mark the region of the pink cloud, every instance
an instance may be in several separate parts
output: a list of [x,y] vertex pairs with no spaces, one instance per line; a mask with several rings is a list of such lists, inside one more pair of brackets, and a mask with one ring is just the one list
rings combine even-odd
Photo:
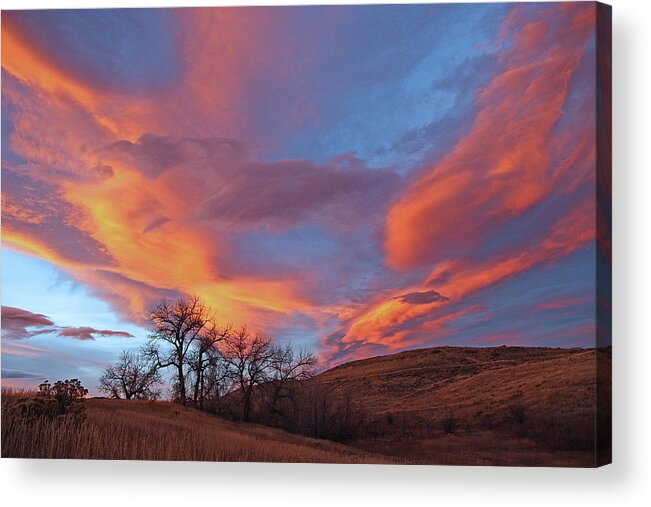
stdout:
[[[431,267],[429,275],[419,284],[406,289],[415,295],[433,290],[446,296],[447,300],[410,301],[397,294],[379,296],[376,301],[362,308],[348,322],[346,329],[337,333],[337,340],[352,345],[335,348],[339,360],[349,357],[366,344],[375,344],[391,348],[403,348],[414,344],[424,333],[414,333],[409,323],[418,322],[419,330],[431,329],[429,342],[444,333],[447,320],[454,308],[479,292],[518,275],[538,265],[549,265],[595,240],[594,165],[594,132],[589,111],[593,106],[594,94],[587,93],[577,110],[586,118],[579,131],[565,116],[574,74],[586,71],[581,62],[588,40],[594,33],[594,7],[576,4],[562,6],[563,16],[559,16],[556,8],[518,9],[505,23],[502,37],[512,40],[512,46],[501,55],[505,70],[478,93],[477,102],[480,108],[471,131],[436,165],[424,168],[388,212],[385,244],[388,266],[403,271]],[[546,222],[540,222],[515,246],[507,240],[503,247],[482,252],[482,247],[499,237],[509,238],[509,228],[516,219],[547,203],[552,196],[562,205],[548,210]],[[322,344],[328,348],[336,346],[327,338]]]
[[[86,326],[78,327],[72,327],[58,326],[48,317],[42,314],[33,313],[27,310],[12,307],[2,306],[2,325],[3,337],[14,340],[19,340],[42,334],[55,334],[62,337],[72,338],[80,340],[95,340],[95,335],[102,336],[112,336],[129,338],[133,338],[132,334],[127,332],[101,329]],[[29,347],[24,350],[30,350]],[[32,351],[36,349],[32,347]]]
[[536,307],[541,310],[560,310],[569,309],[589,302],[594,301],[594,297],[589,295],[579,296],[559,298],[543,302]]
[[[570,132],[558,131],[557,126],[564,112],[571,75],[578,67],[589,37],[594,33],[594,10],[578,5],[563,7],[563,17],[553,8],[544,10],[539,19],[524,20],[509,32],[514,41],[511,48],[501,56],[506,70],[494,78],[476,97],[480,110],[475,119],[473,128],[438,165],[425,168],[389,212],[387,220],[386,247],[389,265],[398,269],[406,269],[444,261],[448,255],[478,247],[513,218],[531,209],[554,192],[566,193],[568,181],[594,179],[594,167],[585,157],[594,158],[591,123],[587,121],[582,132],[572,132],[570,146],[564,136]],[[576,164],[580,154],[582,163]]]
[[[2,354],[23,357],[44,357],[52,353],[51,351],[43,348],[16,341],[6,340],[2,342]],[[3,338],[11,338],[6,336]]]
[[48,317],[42,314],[34,313],[18,308],[6,306],[2,306],[2,328],[4,337],[12,339],[20,339],[27,338],[32,335],[33,328],[41,328],[55,325],[54,322]]

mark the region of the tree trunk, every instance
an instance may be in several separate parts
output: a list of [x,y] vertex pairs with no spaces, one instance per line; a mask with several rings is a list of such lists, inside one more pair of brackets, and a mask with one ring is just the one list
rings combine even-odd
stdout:
[[196,406],[198,404],[200,395],[199,391],[200,385],[200,381],[201,373],[203,369],[203,355],[200,351],[197,361],[196,368],[196,378],[194,384],[193,400]]
[[203,410],[204,400],[204,370],[205,369],[201,368],[199,374],[200,378],[199,395],[199,406],[200,410]]
[[275,386],[271,404],[270,413],[270,424],[273,424],[276,418],[279,414],[279,411],[277,409],[277,405],[280,397],[280,393],[283,386],[282,387],[282,383],[280,386]]
[[186,397],[186,393],[185,380],[182,362],[177,366],[178,372],[179,394],[180,403],[185,406],[187,402]]
[[194,389],[193,398],[194,403],[197,404],[199,400],[199,394],[200,376],[201,374],[200,369],[197,373],[197,377],[195,381]]
[[243,401],[243,419],[245,422],[249,422],[250,415],[251,401],[251,390],[247,387],[244,392]]

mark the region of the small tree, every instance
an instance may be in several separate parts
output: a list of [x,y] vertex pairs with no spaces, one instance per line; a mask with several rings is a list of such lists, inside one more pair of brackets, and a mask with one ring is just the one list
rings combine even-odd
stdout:
[[162,382],[157,366],[152,359],[127,351],[123,351],[117,363],[107,366],[100,380],[99,391],[103,392],[116,399],[124,398],[128,400],[133,399],[157,399],[160,395],[160,390],[155,387]]

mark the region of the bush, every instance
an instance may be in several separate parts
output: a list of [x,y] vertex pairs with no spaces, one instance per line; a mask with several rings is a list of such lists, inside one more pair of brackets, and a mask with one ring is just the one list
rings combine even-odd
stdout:
[[14,415],[31,421],[43,418],[50,420],[65,418],[79,420],[85,417],[85,408],[82,399],[88,392],[81,384],[77,378],[63,381],[58,381],[53,385],[46,381],[39,385],[39,391],[34,395],[17,397],[9,403],[11,411]]
[[594,451],[595,447],[595,426],[594,419],[590,417],[559,418],[553,415],[533,421],[529,430],[529,436],[543,442],[551,448],[558,450],[567,450]]
[[516,424],[521,425],[525,423],[528,419],[525,407],[521,405],[510,405],[508,408],[508,415],[511,421],[515,422]]
[[441,422],[443,430],[449,435],[455,435],[456,433],[458,423],[456,417],[451,413],[444,417]]
[[492,431],[495,427],[495,421],[492,415],[486,415],[482,417],[481,418],[479,424],[480,429],[486,431]]
[[525,424],[529,419],[526,410],[524,406],[519,404],[513,404],[508,407],[507,419],[511,424],[514,429],[516,436],[523,437],[527,435],[528,430]]

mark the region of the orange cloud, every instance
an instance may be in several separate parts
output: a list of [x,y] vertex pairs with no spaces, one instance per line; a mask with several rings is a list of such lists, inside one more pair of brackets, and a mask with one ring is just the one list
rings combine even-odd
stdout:
[[[436,287],[437,292],[445,296],[448,300],[437,300],[424,304],[410,304],[400,300],[398,294],[364,309],[353,319],[342,341],[383,344],[392,349],[404,348],[409,345],[410,329],[401,328],[413,320],[426,319],[418,324],[421,331],[436,330],[464,315],[478,309],[474,307],[441,313],[443,308],[457,304],[478,291],[494,285],[540,264],[553,262],[573,252],[595,238],[594,219],[594,202],[588,200],[567,216],[556,222],[539,242],[519,251],[503,256],[488,258],[481,262],[461,260],[448,261],[434,269],[421,287],[411,287],[413,291]],[[432,334],[430,339],[436,339],[436,335]]]
[[[459,310],[456,305],[467,302],[473,295],[539,265],[550,264],[595,240],[594,166],[595,162],[594,131],[589,121],[578,130],[561,127],[573,75],[579,66],[588,40],[594,33],[594,8],[571,4],[563,7],[565,19],[552,9],[544,11],[540,19],[528,20],[520,8],[506,22],[503,37],[512,39],[512,46],[503,56],[504,72],[496,76],[477,96],[479,110],[472,129],[437,165],[425,168],[388,212],[385,244],[388,265],[398,271],[433,266],[422,284],[403,288],[401,293],[434,290],[446,298],[414,305],[400,299],[400,292],[386,295],[353,315],[341,337],[347,358],[370,345],[384,346],[392,350],[407,347],[414,341],[413,322],[417,323],[421,340],[425,331],[430,341],[445,333],[445,325],[467,314],[468,306]],[[482,254],[480,248],[500,232],[508,238],[509,223],[545,202],[552,195],[562,207],[547,210],[554,221],[529,232],[520,245],[498,248]],[[586,119],[592,107],[589,93],[586,98]],[[325,339],[324,346],[333,346]]]
[[[117,97],[98,89],[92,85],[76,77],[73,73],[67,72],[57,64],[56,60],[43,52],[41,48],[34,44],[23,30],[17,18],[11,11],[3,12],[2,21],[2,68],[16,78],[22,81],[31,87],[35,87],[51,101],[66,101],[79,104],[93,119],[98,126],[114,134],[122,134],[118,120],[119,116],[110,114],[104,109],[111,98],[116,101]],[[3,86],[3,94],[7,91]]]
[[[178,41],[186,63],[180,79],[168,88],[141,98],[119,90],[108,90],[78,78],[32,41],[11,12],[2,16],[2,66],[7,75],[3,87],[3,97],[13,105],[11,148],[30,163],[15,166],[5,165],[4,170],[37,183],[51,195],[10,195],[3,190],[4,245],[50,261],[112,303],[123,316],[140,322],[153,299],[177,293],[195,293],[220,310],[220,319],[264,325],[272,314],[286,314],[306,307],[306,299],[299,294],[299,281],[285,278],[231,277],[219,271],[217,255],[231,248],[218,232],[193,221],[196,206],[204,197],[211,167],[203,167],[204,172],[191,174],[193,168],[182,167],[163,175],[150,175],[135,161],[107,160],[100,148],[125,140],[137,140],[146,132],[189,135],[227,125],[235,133],[241,132],[242,119],[237,116],[246,93],[245,83],[256,80],[245,69],[263,72],[260,36],[267,31],[264,12],[234,9],[183,9],[176,11],[179,24]],[[64,237],[70,230],[91,241],[97,257],[70,255],[74,247]],[[41,210],[34,203],[55,195],[56,208]]]
[[66,73],[39,51],[23,32],[15,17],[9,11],[2,16],[2,67],[16,77],[31,84],[36,85],[45,91],[54,94],[66,94],[75,98],[87,107],[97,105],[98,101],[92,89],[88,86],[74,77]]
[[[372,216],[374,225],[394,197],[386,188],[400,188],[395,173],[385,170],[362,171],[351,155],[329,165],[294,161],[257,162],[233,139],[219,139],[219,146],[208,146],[219,135],[248,140],[251,129],[246,108],[253,85],[281,89],[297,66],[272,65],[266,56],[276,54],[276,62],[292,58],[291,47],[283,37],[284,20],[268,9],[180,9],[174,12],[182,66],[173,80],[144,97],[82,80],[32,41],[8,12],[3,17],[3,96],[13,107],[11,149],[29,163],[4,166],[7,172],[36,184],[22,193],[3,194],[3,234],[6,245],[54,263],[113,305],[123,316],[140,322],[152,300],[183,293],[196,293],[219,311],[218,319],[268,327],[301,311],[324,329],[335,319],[348,321],[342,342],[352,355],[361,354],[360,344],[394,350],[419,343],[408,324],[414,322],[433,339],[449,335],[446,325],[478,309],[455,307],[468,296],[536,266],[564,257],[594,239],[594,206],[580,191],[593,182],[594,134],[590,121],[576,130],[562,126],[571,82],[594,26],[594,8],[564,5],[530,21],[518,8],[507,22],[503,36],[511,45],[500,61],[505,70],[476,95],[479,110],[470,132],[438,164],[425,167],[387,213],[384,244],[389,268],[429,273],[420,284],[413,278],[399,290],[389,289],[372,302],[350,302],[329,306],[319,304],[312,272],[320,266],[261,272],[231,269],[239,252],[230,234],[257,228],[282,232],[310,220],[334,234],[353,235],[354,227]],[[510,245],[482,256],[480,248],[514,219],[536,209],[549,195],[566,197],[562,209],[548,210],[551,222],[532,233],[527,244]],[[260,263],[265,269],[269,262],[262,251]],[[261,149],[255,140],[250,149]]]
[[567,215],[558,220],[551,228],[543,239],[523,250],[478,262],[469,262],[461,260],[450,261],[436,268],[430,275],[426,282],[426,286],[435,286],[444,294],[452,299],[459,299],[478,290],[503,280],[541,263],[552,262],[573,252],[595,238],[594,217],[595,209],[593,199],[587,199]]
[[[511,218],[531,209],[557,188],[570,168],[576,171],[578,167],[572,164],[578,153],[568,155],[559,164],[555,157],[559,153],[556,126],[563,113],[571,75],[578,65],[594,26],[586,17],[594,16],[593,10],[569,7],[567,21],[546,19],[531,21],[515,34],[512,48],[502,57],[507,70],[494,78],[487,87],[479,92],[477,99],[480,109],[471,132],[436,166],[425,169],[388,213],[385,244],[389,267],[407,269],[442,261],[452,252],[475,248],[489,236],[490,231],[500,227]],[[544,35],[540,29],[540,22],[547,27]],[[571,178],[595,176],[571,174]],[[571,140],[576,143],[576,132]],[[548,16],[557,16],[554,10]]]

